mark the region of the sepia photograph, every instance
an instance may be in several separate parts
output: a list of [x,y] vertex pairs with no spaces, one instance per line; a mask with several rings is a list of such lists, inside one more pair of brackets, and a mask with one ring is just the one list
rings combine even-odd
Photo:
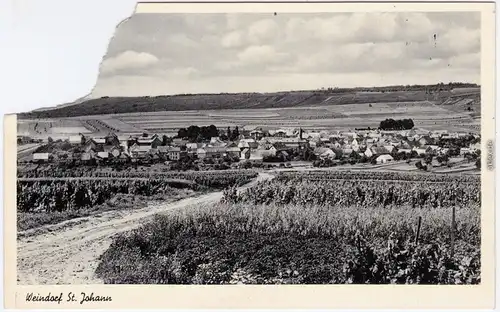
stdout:
[[[334,12],[283,12],[279,10],[248,12],[136,12],[118,25],[100,65],[98,78],[90,93],[74,101],[17,113],[16,195],[16,285],[295,285],[481,285],[483,280],[482,218],[485,209],[481,177],[490,166],[485,157],[491,145],[481,135],[494,140],[494,131],[484,128],[484,83],[492,84],[482,79],[482,13],[472,6],[470,11],[405,10]],[[58,301],[59,291],[44,293],[23,294],[25,301]],[[111,302],[111,296],[84,292],[80,301]]]

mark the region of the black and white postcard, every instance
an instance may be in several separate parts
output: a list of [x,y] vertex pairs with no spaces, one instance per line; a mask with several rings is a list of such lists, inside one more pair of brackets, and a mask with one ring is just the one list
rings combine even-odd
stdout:
[[6,302],[13,307],[31,308],[394,308],[492,308],[494,296],[494,70],[494,4],[482,3],[248,3],[180,4],[142,3],[117,28],[99,67],[98,79],[90,94],[75,101],[5,116],[5,192]]

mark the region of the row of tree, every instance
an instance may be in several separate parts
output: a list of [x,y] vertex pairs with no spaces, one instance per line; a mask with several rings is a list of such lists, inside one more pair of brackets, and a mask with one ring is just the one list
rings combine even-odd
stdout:
[[192,125],[187,128],[183,128],[179,129],[177,134],[177,138],[186,139],[192,142],[201,142],[205,140],[209,140],[213,137],[219,137],[223,140],[229,140],[233,141],[237,139],[240,135],[239,129],[237,125],[232,131],[230,127],[228,127],[226,132],[222,131],[219,131],[215,125],[205,126],[200,127],[195,125]]
[[183,139],[187,139],[191,142],[201,142],[204,140],[210,139],[212,137],[216,137],[219,135],[217,127],[213,125],[200,127],[195,125],[192,125],[187,128],[182,128],[178,130],[177,137]]
[[414,123],[412,119],[404,119],[400,120],[388,119],[384,119],[386,120],[380,122],[379,128],[382,130],[408,130],[413,128],[414,127]]

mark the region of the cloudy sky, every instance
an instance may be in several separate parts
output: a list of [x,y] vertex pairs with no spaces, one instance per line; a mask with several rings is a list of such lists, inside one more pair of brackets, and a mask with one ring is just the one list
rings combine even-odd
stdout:
[[262,92],[282,90],[300,90],[332,87],[375,86],[398,84],[420,84],[455,81],[480,83],[480,13],[456,12],[452,13],[379,13],[263,14],[249,13],[227,14],[136,14],[126,21],[119,25],[101,65],[97,83],[92,93],[93,97],[121,95],[125,96],[193,93],[246,92]]

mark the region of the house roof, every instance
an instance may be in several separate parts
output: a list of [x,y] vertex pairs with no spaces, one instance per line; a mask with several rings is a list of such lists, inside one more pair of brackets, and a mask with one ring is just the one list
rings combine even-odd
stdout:
[[97,144],[105,144],[106,140],[105,142],[105,138],[93,138],[92,140]]
[[33,153],[33,158],[36,159],[48,159],[49,157],[49,153]]
[[106,152],[111,152],[112,150],[117,148],[116,146],[112,145],[104,145],[103,147],[103,151]]
[[109,157],[109,153],[107,152],[98,152],[97,155],[98,157],[103,158],[107,158]]
[[383,155],[381,155],[376,158],[376,160],[382,160],[384,159],[389,160],[393,160],[393,157],[391,155],[385,154]]
[[226,152],[226,148],[224,147],[203,147],[205,148],[201,148],[196,152],[201,153],[222,153]]
[[323,147],[317,147],[319,148],[315,148],[313,152],[315,153],[313,154],[321,155],[327,153],[334,153],[332,149]]
[[149,146],[145,146],[134,144],[134,145],[130,147],[130,151],[143,152],[147,152],[151,150],[151,147]]
[[137,139],[137,143],[142,144],[150,144],[154,142],[156,140],[160,140],[156,137],[152,137],[154,138],[139,138]]
[[373,154],[389,154],[390,152],[384,147],[372,147],[371,150]]
[[79,135],[77,136],[69,136],[69,142],[72,143],[80,143],[82,139],[83,138]]

